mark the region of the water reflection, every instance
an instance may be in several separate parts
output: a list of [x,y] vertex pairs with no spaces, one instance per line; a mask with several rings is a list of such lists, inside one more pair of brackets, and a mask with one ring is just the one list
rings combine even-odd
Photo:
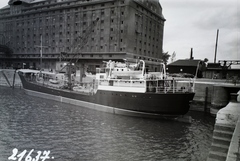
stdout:
[[193,118],[193,123],[191,124],[162,120],[154,120],[128,117],[115,115],[91,110],[48,100],[29,96],[24,94],[22,90],[17,89],[13,90],[4,87],[0,87],[0,122],[0,160],[6,160],[12,153],[12,148],[18,148],[21,152],[25,149],[29,150],[33,149],[42,151],[47,150],[51,150],[51,156],[54,156],[55,160],[61,161],[76,160],[169,160],[206,160],[211,141],[214,119],[201,113],[194,112],[190,113]]

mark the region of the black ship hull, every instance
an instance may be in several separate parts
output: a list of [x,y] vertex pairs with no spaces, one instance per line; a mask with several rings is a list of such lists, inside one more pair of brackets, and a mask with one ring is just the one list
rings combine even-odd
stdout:
[[133,116],[145,117],[160,118],[172,118],[184,115],[188,112],[190,107],[190,103],[194,96],[194,93],[188,93],[190,92],[182,93],[144,93],[122,92],[109,91],[101,90],[97,90],[96,94],[82,93],[63,89],[59,89],[53,88],[28,81],[25,78],[20,71],[19,75],[26,93],[31,95],[45,98],[76,105],[96,110],[101,111],[117,114]]

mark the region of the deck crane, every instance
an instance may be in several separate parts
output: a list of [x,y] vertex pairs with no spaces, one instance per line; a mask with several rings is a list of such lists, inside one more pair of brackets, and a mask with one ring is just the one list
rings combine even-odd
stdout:
[[[84,32],[82,36],[77,36],[73,44],[72,45],[73,48],[71,49],[75,49],[75,47],[79,47],[77,48],[81,50],[84,46],[85,45],[87,44],[89,36],[92,35],[92,29],[96,26],[98,21],[99,21],[99,20],[98,16],[85,30],[83,30]],[[70,62],[72,62],[76,57],[77,55],[78,57],[79,53],[75,53],[74,55],[72,52],[72,58],[71,56]],[[61,56],[64,55],[69,54],[66,52],[61,52]]]
[[[72,45],[73,47],[78,46],[80,50],[87,44],[89,36],[92,34],[92,29],[96,26],[98,21],[99,21],[99,20],[98,16],[87,28],[82,36],[78,36],[75,40],[73,45]],[[72,69],[73,61],[76,57],[76,56],[80,55],[77,53],[75,55],[74,53],[70,60],[59,72],[60,72],[65,68],[67,67],[68,86],[69,89],[72,89],[72,83],[71,79]],[[80,82],[82,82],[82,75],[81,73],[84,71],[80,72],[80,78]],[[61,55],[66,54],[67,54],[66,52],[62,52]],[[77,63],[78,59],[76,59],[75,64]],[[80,42],[79,44],[78,41],[79,39],[80,41]],[[78,44],[77,46],[76,44],[77,42]]]

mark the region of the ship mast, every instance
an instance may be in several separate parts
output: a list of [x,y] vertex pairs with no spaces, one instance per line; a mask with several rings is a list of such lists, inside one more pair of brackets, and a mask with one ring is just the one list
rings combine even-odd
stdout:
[[39,47],[40,49],[40,72],[42,69],[42,60],[43,52],[43,48],[46,47],[44,48],[48,47],[48,46],[43,46],[43,42],[42,35],[40,37],[40,42],[41,40],[40,45],[35,45],[35,47]]

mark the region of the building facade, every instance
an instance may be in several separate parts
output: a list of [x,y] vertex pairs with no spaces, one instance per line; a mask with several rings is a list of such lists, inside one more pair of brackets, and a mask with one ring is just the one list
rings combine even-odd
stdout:
[[[42,62],[42,67],[46,69],[55,68],[56,62],[60,60],[73,60],[79,64],[83,64],[91,70],[100,65],[103,60],[113,60],[120,61],[123,59],[131,59],[129,60],[144,59],[147,63],[150,71],[157,70],[159,62],[162,56],[162,51],[164,24],[165,20],[162,14],[162,8],[158,0],[10,0],[8,5],[0,10],[0,68],[17,66],[39,68],[41,64],[40,58]],[[10,52],[4,52],[1,48],[7,48]]]

